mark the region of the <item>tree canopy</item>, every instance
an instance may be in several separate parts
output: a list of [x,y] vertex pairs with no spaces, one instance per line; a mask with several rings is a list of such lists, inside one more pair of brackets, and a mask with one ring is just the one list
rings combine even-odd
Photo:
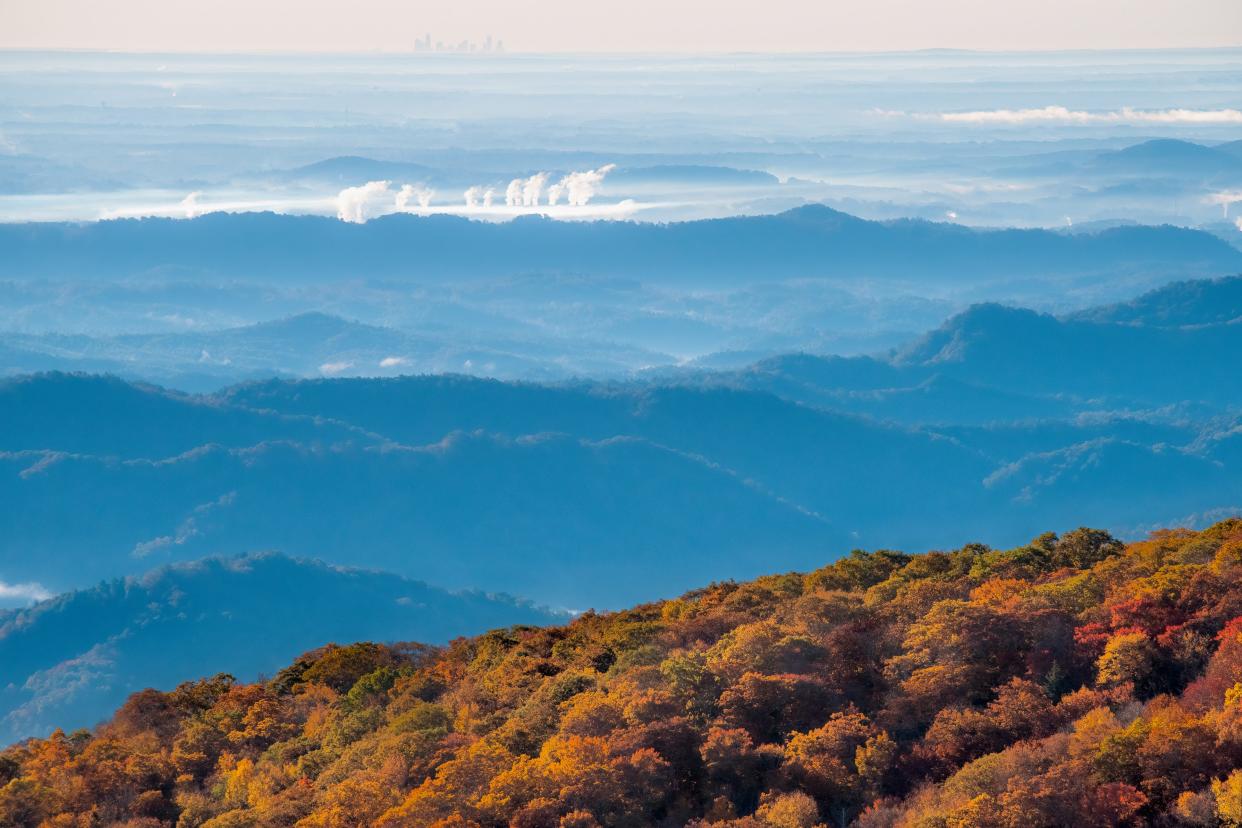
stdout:
[[584,613],[565,626],[505,628],[439,648],[369,643],[330,645],[306,654],[270,680],[246,684],[224,675],[136,694],[99,728],[27,741],[0,752],[0,825],[152,828],[490,826],[577,828],[616,826],[943,828],[986,826],[1242,825],[1242,520],[1230,520],[1200,532],[1170,529],[1128,546],[1095,529],[1043,535],[1021,548],[997,551],[978,544],[918,555],[857,551],[816,571],[712,585],[681,597],[611,614]]

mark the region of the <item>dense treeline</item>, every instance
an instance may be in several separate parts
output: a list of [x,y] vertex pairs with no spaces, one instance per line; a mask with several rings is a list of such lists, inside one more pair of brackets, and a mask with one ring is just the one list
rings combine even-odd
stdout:
[[1003,552],[978,545],[919,555],[858,552],[814,572],[715,585],[673,600],[612,614],[586,614],[564,627],[502,629],[437,650],[418,646],[334,645],[307,654],[268,681],[241,685],[225,675],[134,696],[99,729],[26,742],[0,754],[0,825],[9,826],[433,826],[815,826],[1009,826],[1242,825],[1242,519],[1201,531],[1166,531],[1127,547],[1100,531],[1082,529]]

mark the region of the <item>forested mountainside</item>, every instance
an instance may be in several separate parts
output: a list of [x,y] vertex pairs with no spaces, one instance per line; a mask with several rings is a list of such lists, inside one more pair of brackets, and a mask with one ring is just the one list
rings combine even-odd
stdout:
[[1167,530],[1126,546],[1101,531],[1082,529],[1003,551],[972,544],[945,553],[858,552],[814,571],[712,585],[681,597],[610,614],[585,614],[564,627],[508,627],[438,649],[363,643],[312,650],[265,682],[242,684],[225,675],[133,695],[107,725],[14,746],[0,755],[0,825],[201,826],[676,826],[1010,826],[1235,825],[1242,818],[1242,521],[1234,518],[1203,531]]

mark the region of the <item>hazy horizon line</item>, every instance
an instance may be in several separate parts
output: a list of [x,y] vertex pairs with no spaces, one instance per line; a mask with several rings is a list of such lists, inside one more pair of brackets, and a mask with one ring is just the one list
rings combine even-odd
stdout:
[[1149,54],[1200,52],[1242,52],[1242,41],[1229,44],[1187,46],[1035,48],[1019,49],[985,49],[965,47],[927,47],[915,49],[733,50],[633,50],[629,49],[559,50],[526,50],[506,46],[502,51],[472,51],[405,48],[339,49],[145,49],[56,46],[0,46],[0,53],[126,55],[269,56],[348,56],[405,55],[424,57],[488,57],[499,58],[525,56],[587,57],[664,56],[680,57],[731,56],[881,56],[953,54],[972,55]]

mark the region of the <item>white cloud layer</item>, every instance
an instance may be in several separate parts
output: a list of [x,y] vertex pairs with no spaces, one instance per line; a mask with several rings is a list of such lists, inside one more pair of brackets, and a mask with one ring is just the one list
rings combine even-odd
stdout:
[[1129,107],[1108,111],[1073,110],[1063,106],[1048,106],[1040,108],[980,110],[960,112],[920,113],[914,116],[925,119],[930,118],[950,123],[1018,125],[1036,123],[1088,124],[1093,123],[1179,124],[1209,125],[1214,124],[1242,124],[1242,110],[1232,109],[1199,110],[1179,108],[1156,110],[1137,109]]
[[0,581],[0,606],[24,605],[51,598],[53,594],[41,585],[34,582],[11,584]]

